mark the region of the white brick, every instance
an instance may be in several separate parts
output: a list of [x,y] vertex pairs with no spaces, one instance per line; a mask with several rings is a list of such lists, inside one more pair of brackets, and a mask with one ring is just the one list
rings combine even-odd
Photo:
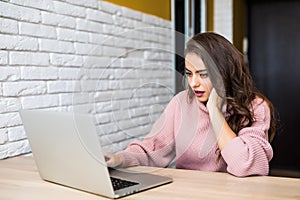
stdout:
[[19,80],[21,77],[20,69],[16,67],[0,67],[1,72],[0,75],[0,81],[12,81]]
[[54,67],[21,67],[21,78],[27,80],[48,80],[57,79],[58,77],[58,69]]
[[[124,132],[116,130],[118,131],[118,132],[102,136],[101,138],[101,142],[103,140],[107,144],[115,144],[121,141],[122,141],[126,140],[127,136]],[[108,129],[104,126],[100,126],[102,129],[104,133],[108,133],[110,132],[105,130]]]
[[109,101],[110,102],[103,102],[97,103],[95,104],[96,110],[96,112],[100,112],[101,113],[105,112],[109,112],[113,110],[114,106],[114,105],[113,103]]
[[125,7],[122,7],[121,10],[122,16],[126,17],[127,18],[131,18],[141,21],[142,19],[142,13],[138,11],[133,10]]
[[38,10],[24,7],[23,6],[19,6],[4,2],[0,2],[0,16],[9,17],[7,18],[12,18],[25,21],[36,22],[40,22],[41,20],[40,12]]
[[98,1],[96,0],[66,0],[66,2],[67,2],[81,6],[86,7],[97,8],[98,6]]
[[114,35],[119,35],[127,31],[123,29],[125,28],[119,26],[108,24],[103,24],[101,29],[101,33],[105,34]]
[[144,53],[142,49],[135,49],[132,51],[128,52],[127,57],[130,59],[138,59],[142,58]]
[[225,37],[230,41],[232,41],[232,19],[233,15],[232,8],[232,0],[216,0],[215,4],[214,2],[215,7],[214,10],[215,10],[214,25],[214,30]]
[[109,12],[107,13],[115,14],[121,11],[121,7],[109,2],[103,1],[99,1],[99,5],[100,9],[104,12]]
[[96,103],[97,102],[111,101],[113,96],[113,92],[111,91],[100,91],[102,92],[98,92],[94,93],[93,97]]
[[[118,131],[119,130],[117,125],[113,124],[103,124],[105,125],[101,125],[100,128],[101,132],[99,133],[103,134],[107,134],[107,135]],[[114,140],[109,140],[112,141]]]
[[144,58],[148,60],[166,60],[171,59],[169,55],[169,54],[164,53],[159,51],[145,51],[144,54]]
[[88,79],[92,80],[94,79],[99,80],[104,79],[108,79],[110,75],[109,74],[108,70],[104,68],[100,69],[99,68],[97,69],[89,69],[88,71],[84,72]]
[[14,113],[10,113],[0,114],[0,128],[9,127],[18,126],[16,125],[21,125],[22,123],[18,112],[12,112]]
[[121,99],[127,99],[131,98],[132,92],[132,90],[130,89],[128,90],[117,90],[113,91],[111,95],[111,99],[114,99],[121,100],[119,99],[123,100]]
[[83,80],[85,81],[81,81],[80,83],[82,91],[89,92],[93,92],[106,90],[108,89],[108,85],[107,81],[90,80]]
[[93,108],[91,104],[89,103],[85,104],[74,104],[71,106],[69,106],[73,109],[71,110],[74,111],[77,113],[93,113]]
[[143,33],[144,40],[147,41],[158,43],[159,39],[159,35],[155,33]]
[[129,115],[130,114],[128,109],[126,110],[115,110],[112,112],[111,113],[113,119],[113,123],[116,123],[116,120],[120,126],[124,128],[128,128],[133,127],[131,121],[130,123],[130,118],[128,121]]
[[143,14],[142,17],[142,21],[148,24],[159,26],[163,26],[162,25],[161,19],[155,16],[146,14]]
[[100,22],[111,24],[113,23],[113,20],[112,15],[98,10],[91,9],[87,9],[87,19]]
[[21,34],[33,36],[43,37],[48,38],[56,38],[56,31],[54,27],[45,25],[31,23],[21,22],[19,24],[20,35]]
[[73,96],[73,94],[59,94],[59,105],[62,106],[68,106],[72,105],[73,101],[72,102],[73,98],[72,100]]
[[60,68],[58,73],[59,79],[67,79],[80,80],[83,75],[82,69],[76,68]]
[[113,47],[103,46],[103,55],[106,56],[118,57],[122,57],[126,56],[126,50],[125,48],[121,48]]
[[122,131],[125,133],[122,133],[128,136],[126,137],[132,137],[136,138],[140,137],[144,137],[149,131],[147,128],[148,127],[139,126],[138,126],[125,130]]
[[102,44],[109,38],[110,38],[109,36],[98,33],[90,33],[89,35],[89,39],[90,43]]
[[0,146],[7,142],[8,140],[8,133],[6,128],[1,128],[0,131]]
[[78,92],[80,88],[79,87],[75,87],[76,85],[76,81],[51,81],[47,82],[47,91],[49,94],[54,93],[65,93]]
[[50,58],[51,64],[58,66],[70,66],[79,67],[83,65],[82,58],[83,57],[75,55],[61,54],[50,54]]
[[8,145],[8,150],[7,155],[8,157],[12,157],[18,155],[26,153],[29,153],[31,150],[29,145],[28,140],[20,140],[22,141],[18,141],[6,144]]
[[90,31],[95,32],[102,33],[102,32],[104,29],[104,25],[102,23],[89,21],[81,19],[77,19],[76,22],[76,28],[79,30]]
[[117,25],[121,26],[122,27],[130,29],[134,29],[135,27],[135,22],[136,20],[128,18],[124,18],[123,16],[114,15],[113,18],[114,24]]
[[111,65],[111,59],[108,57],[98,56],[100,57],[92,56],[84,56],[83,59],[84,57],[84,62],[83,62],[85,67],[97,68],[98,67],[107,67]]
[[133,48],[135,48],[135,40],[131,39],[127,39],[119,36],[120,37],[116,37],[112,39],[113,41],[113,45],[117,47]]
[[38,96],[31,96],[21,97],[21,101],[23,106],[23,109],[30,109],[41,108],[45,108],[54,107],[59,105],[59,99],[58,95],[40,95]]
[[8,144],[3,144],[5,145],[0,145],[0,159],[3,159],[8,157]]
[[56,52],[67,53],[75,53],[73,43],[69,42],[55,40],[45,39],[39,39],[40,47],[40,51]]
[[49,65],[49,56],[47,53],[27,52],[10,52],[10,56],[9,54],[10,60],[10,64],[15,65]]
[[94,116],[97,124],[101,124],[110,122],[111,121],[111,117],[110,113],[101,113],[99,114],[95,114]]
[[[86,103],[89,101],[80,102],[76,102],[77,99],[76,98],[77,95],[73,93],[72,94],[68,93],[69,94],[59,94],[59,103],[60,101],[59,105],[62,106],[73,106],[74,103]],[[86,96],[85,97],[86,99]]]
[[[132,58],[125,58],[120,59],[122,63],[122,66],[125,67],[131,67],[130,71],[131,70],[136,71],[141,70],[145,70],[149,68],[149,66],[148,64],[146,69],[144,66],[145,66],[145,62],[142,61],[145,59],[141,60],[142,57],[138,58],[140,59]],[[126,78],[129,74],[130,75],[128,71],[129,71],[127,68],[127,73]],[[135,78],[137,76],[131,76],[131,78]],[[125,72],[124,73],[125,75]]]
[[54,8],[55,12],[60,13],[58,14],[69,15],[75,17],[85,17],[86,14],[85,9],[85,8],[73,5],[63,2],[54,1]]
[[116,89],[128,89],[135,88],[140,85],[140,81],[138,80],[133,79],[131,80],[125,80],[119,81],[118,86]]
[[40,94],[44,94],[46,91],[46,87],[45,82],[39,81],[30,81],[26,82],[22,81],[23,82],[7,82],[3,83],[3,95],[6,96],[15,96],[30,95],[34,94],[35,95]]
[[76,26],[76,22],[75,18],[67,16],[51,13],[42,11],[41,13],[42,15],[42,22],[45,24],[53,25],[55,26],[64,27],[75,28]]
[[90,94],[81,92],[79,93],[67,94],[63,94],[59,95],[61,96],[61,101],[66,101],[66,99],[68,99],[67,101],[69,101],[69,105],[86,104],[90,102],[89,95]]
[[0,113],[13,112],[18,112],[21,108],[21,103],[19,99],[17,98],[9,98],[1,97],[0,100]]
[[24,36],[3,35],[2,35],[0,33],[0,39],[1,37],[0,43],[0,47],[1,49],[14,50],[30,50],[34,51],[38,49],[38,41],[36,38],[32,38]]
[[53,1],[54,0],[40,0],[32,1],[16,0],[10,0],[11,3],[21,5],[27,7],[37,8],[43,10],[49,10],[53,11],[54,10]]
[[18,32],[18,25],[17,21],[9,19],[1,18],[0,19],[0,32],[5,33],[10,33],[17,34]]
[[148,29],[153,27],[153,25],[150,26],[150,25],[144,22],[138,21],[134,21],[135,27],[136,29],[141,30],[145,30],[143,31],[150,30]]
[[8,131],[8,137],[9,141],[16,141],[21,140],[26,138],[25,130],[24,130],[23,126],[20,126],[16,127],[12,127],[7,129]]
[[76,54],[85,55],[102,55],[102,47],[99,45],[90,44],[82,43],[75,43],[75,48]]
[[4,65],[8,64],[8,52],[6,51],[0,51],[0,65]]
[[84,42],[88,42],[89,40],[89,34],[85,32],[79,31],[75,31],[72,29],[58,28],[57,31],[57,35],[59,40],[71,41]]

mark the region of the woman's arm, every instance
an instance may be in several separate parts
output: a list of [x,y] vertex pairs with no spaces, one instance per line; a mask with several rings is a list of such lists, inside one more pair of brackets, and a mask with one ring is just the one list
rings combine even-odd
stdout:
[[170,102],[158,120],[154,124],[152,128],[150,133],[141,141],[135,141],[129,144],[127,148],[123,151],[113,154],[106,153],[107,163],[114,167],[118,166],[122,167],[126,167],[139,165],[150,166],[166,167],[172,160],[175,156],[175,151],[174,126],[176,118],[177,118],[175,114],[178,106],[176,95]]
[[[220,109],[213,108],[212,104],[208,105],[208,107],[212,125],[217,137],[219,147],[223,158],[227,164],[227,171],[236,176],[263,175],[268,175],[269,169],[269,162],[273,156],[273,151],[268,139],[267,133],[270,125],[270,111],[268,105],[260,99],[253,100],[253,110],[255,121],[251,127],[242,128],[236,135],[230,128],[221,112],[216,112]],[[220,101],[220,97],[214,97],[213,95],[215,106]]]
[[222,151],[228,144],[232,140],[236,137],[237,137],[237,134],[232,131],[225,119],[221,111],[221,105],[222,99],[216,92],[214,88],[211,92],[209,99],[207,103],[207,108],[209,112],[209,115],[212,126],[216,137],[219,148]]

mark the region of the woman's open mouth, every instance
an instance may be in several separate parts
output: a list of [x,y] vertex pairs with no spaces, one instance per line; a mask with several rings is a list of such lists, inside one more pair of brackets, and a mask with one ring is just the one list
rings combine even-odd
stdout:
[[194,90],[195,96],[200,97],[202,97],[203,96],[205,92],[203,91],[198,90]]

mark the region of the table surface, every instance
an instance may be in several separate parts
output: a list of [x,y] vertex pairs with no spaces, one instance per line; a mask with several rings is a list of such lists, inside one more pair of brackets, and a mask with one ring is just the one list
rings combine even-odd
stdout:
[[[273,199],[284,200],[291,199],[296,199],[300,200],[300,179],[296,178],[289,178],[265,176],[255,176],[243,178],[238,178],[226,173],[185,170],[166,168],[140,167],[135,167],[132,169],[140,171],[171,177],[173,178],[174,182],[169,184],[158,187],[122,198],[123,199],[172,199],[220,199],[224,200],[229,199],[248,199],[255,200],[260,199],[264,200]],[[18,156],[20,157],[11,158],[0,161],[0,199],[7,200],[41,200],[39,199],[48,200],[98,200],[107,198],[85,192],[44,181],[40,178],[34,161],[32,157]]]

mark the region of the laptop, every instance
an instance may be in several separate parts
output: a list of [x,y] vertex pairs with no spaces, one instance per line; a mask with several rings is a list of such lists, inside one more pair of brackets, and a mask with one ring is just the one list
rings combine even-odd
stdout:
[[172,182],[171,178],[155,175],[148,173],[143,173],[125,169],[109,169],[106,164],[97,134],[92,115],[90,114],[80,114],[64,112],[59,112],[39,110],[21,110],[20,114],[32,151],[33,156],[35,161],[41,178],[47,181],[70,187],[95,194],[111,198],[118,198],[158,186]]

